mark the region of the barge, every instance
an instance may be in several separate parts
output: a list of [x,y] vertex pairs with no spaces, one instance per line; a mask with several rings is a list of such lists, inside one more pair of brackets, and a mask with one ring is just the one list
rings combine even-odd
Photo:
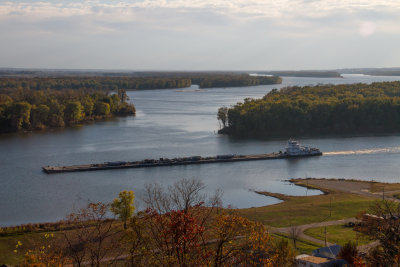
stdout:
[[212,157],[205,157],[197,156],[178,158],[171,158],[147,159],[140,161],[124,161],[106,162],[98,164],[75,165],[67,166],[46,166],[42,167],[43,171],[49,174],[55,173],[87,171],[106,170],[129,168],[141,168],[165,166],[186,165],[198,164],[217,163],[242,161],[265,160],[299,157],[318,156],[322,155],[319,149],[300,146],[297,141],[289,140],[288,142],[288,146],[284,152],[264,154],[242,155],[219,155]]

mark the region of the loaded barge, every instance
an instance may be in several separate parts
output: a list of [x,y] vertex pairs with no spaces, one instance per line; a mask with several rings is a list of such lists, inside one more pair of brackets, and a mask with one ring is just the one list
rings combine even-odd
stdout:
[[242,155],[220,155],[213,157],[205,157],[197,156],[178,158],[173,158],[147,159],[140,161],[134,161],[128,162],[124,161],[108,162],[97,164],[76,165],[66,166],[46,166],[42,167],[44,172],[50,174],[54,173],[88,171],[103,170],[129,168],[140,168],[164,166],[186,165],[193,164],[219,163],[226,162],[246,161],[257,160],[266,160],[299,157],[318,156],[323,154],[319,149],[300,146],[298,142],[293,140],[288,140],[288,146],[284,152],[264,154]]

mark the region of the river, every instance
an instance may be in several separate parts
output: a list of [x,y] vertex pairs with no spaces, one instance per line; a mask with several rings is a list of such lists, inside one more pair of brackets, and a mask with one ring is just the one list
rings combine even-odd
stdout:
[[164,167],[141,169],[123,169],[119,170],[47,175],[40,170],[43,165],[64,165],[116,161],[139,160],[150,158],[191,156],[197,155],[206,156],[225,154],[245,154],[281,151],[286,145],[286,139],[261,140],[239,140],[216,134],[219,126],[216,117],[217,109],[224,105],[229,106],[248,97],[261,97],[274,88],[292,85],[305,85],[323,83],[349,83],[400,80],[400,77],[344,75],[344,78],[303,78],[285,77],[281,85],[229,88],[199,89],[195,86],[183,89],[129,91],[128,95],[137,108],[137,117],[125,117],[62,130],[52,130],[44,132],[24,133],[0,136],[0,226],[34,222],[60,221],[68,213],[84,206],[89,202],[110,202],[123,190],[135,191],[139,210],[143,206],[140,201],[146,183],[158,182],[166,187],[182,178],[196,178],[204,182],[208,195],[218,188],[224,191],[223,200],[225,205],[241,208],[279,203],[277,199],[256,194],[251,190],[263,190],[294,195],[318,194],[318,191],[295,186],[285,181],[290,178],[309,177],[350,178],[394,182],[399,182],[400,164],[400,135],[344,137],[324,137],[299,139],[302,144],[320,148],[326,155],[318,157],[295,159]]

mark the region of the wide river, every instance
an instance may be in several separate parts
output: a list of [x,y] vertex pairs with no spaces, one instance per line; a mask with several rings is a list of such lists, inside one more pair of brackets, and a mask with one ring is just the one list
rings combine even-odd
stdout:
[[278,203],[276,199],[255,194],[252,190],[264,190],[295,195],[316,194],[320,193],[292,185],[284,180],[299,177],[322,177],[351,178],[395,182],[400,182],[400,135],[381,136],[300,138],[302,144],[320,148],[325,154],[320,157],[296,159],[163,167],[46,175],[40,168],[45,165],[64,165],[116,161],[139,160],[149,158],[192,156],[196,155],[207,156],[223,154],[244,154],[274,152],[284,149],[287,139],[261,140],[238,140],[216,134],[219,126],[216,117],[217,109],[223,105],[228,106],[249,97],[260,98],[272,89],[290,85],[305,85],[323,83],[349,83],[400,80],[400,77],[379,77],[359,75],[344,75],[344,79],[306,78],[284,78],[282,85],[230,88],[197,89],[196,85],[191,88],[164,90],[130,91],[128,95],[137,108],[137,115],[63,130],[5,135],[0,136],[0,226],[34,222],[55,221],[64,218],[67,213],[84,206],[89,202],[110,202],[121,190],[133,190],[137,197],[137,204],[141,207],[140,199],[146,184],[156,182],[166,186],[182,178],[196,178],[203,181],[209,194],[218,188],[222,189],[224,204],[239,208],[260,206]]

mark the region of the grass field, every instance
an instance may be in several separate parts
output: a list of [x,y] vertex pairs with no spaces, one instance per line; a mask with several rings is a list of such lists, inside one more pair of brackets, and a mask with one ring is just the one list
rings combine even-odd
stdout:
[[[24,252],[26,247],[30,248],[34,246],[34,244],[44,239],[45,233],[28,233],[12,235],[8,236],[0,237],[0,264],[6,263],[12,265],[17,265],[24,257],[23,250]],[[22,243],[21,249],[15,249],[18,241]],[[16,254],[14,250],[18,250]]]
[[400,184],[398,183],[385,183],[375,182],[371,182],[370,184],[370,188],[369,190],[373,193],[378,193],[383,191],[395,191],[400,190]]
[[[355,231],[350,227],[346,227],[343,225],[336,225],[332,226],[326,226],[327,236],[327,242],[338,244],[342,246],[348,242],[348,241],[352,241],[357,243],[357,245],[362,245],[370,243],[372,241],[368,237],[360,233]],[[324,241],[325,236],[324,231],[325,233],[325,227],[318,227],[314,228],[306,229],[305,234]]]
[[[297,254],[311,254],[312,251],[316,249],[322,247],[318,244],[316,244],[306,240],[301,240],[301,239],[296,242],[297,252]],[[294,243],[289,239],[287,235],[283,234],[279,233],[281,234],[272,234],[272,238],[273,237],[276,239],[285,239],[290,240],[288,241],[292,244]]]
[[[237,213],[249,219],[258,221],[263,223],[263,224],[275,227],[286,227],[294,225],[301,225],[316,222],[320,222],[329,216],[331,206],[331,216],[328,220],[335,220],[355,217],[357,215],[361,212],[368,210],[369,206],[375,201],[375,199],[350,193],[331,191],[327,194],[314,196],[286,196],[284,202],[269,206],[236,210]],[[271,194],[265,193],[267,195]]]

